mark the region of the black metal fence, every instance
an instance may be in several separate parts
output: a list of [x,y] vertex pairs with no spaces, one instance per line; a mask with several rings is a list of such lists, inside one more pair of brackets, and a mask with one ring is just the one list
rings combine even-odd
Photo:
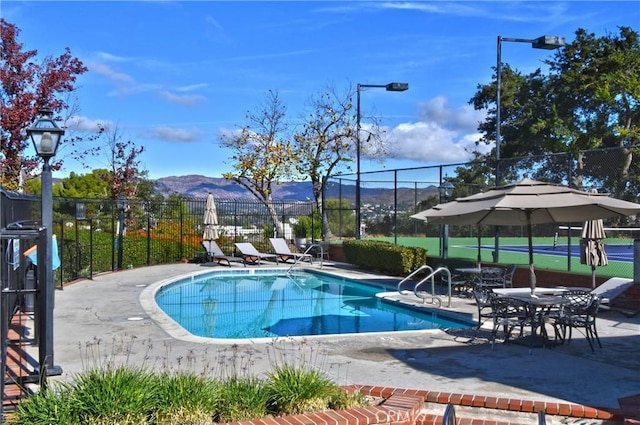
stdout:
[[[177,198],[156,202],[146,201],[127,201],[126,205],[112,199],[54,198],[54,232],[57,236],[60,254],[63,259],[61,269],[57,271],[57,279],[62,283],[79,278],[91,278],[94,274],[119,269],[183,261],[198,261],[204,259],[204,250],[201,244],[204,230],[203,222],[206,199]],[[268,239],[276,234],[272,218],[263,204],[254,200],[238,199],[215,199],[220,237],[216,240],[225,253],[236,256],[234,242],[251,242],[259,249],[271,250]],[[310,216],[313,210],[313,204],[309,202],[295,202],[275,201],[274,206],[278,220],[283,224],[284,236],[288,239],[293,239],[292,226],[300,216]],[[320,223],[317,219],[312,225],[319,228]]]

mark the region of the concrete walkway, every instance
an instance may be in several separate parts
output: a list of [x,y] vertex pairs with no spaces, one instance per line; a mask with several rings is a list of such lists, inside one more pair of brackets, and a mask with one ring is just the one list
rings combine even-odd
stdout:
[[[497,344],[493,351],[483,330],[477,338],[474,331],[428,331],[308,338],[304,346],[315,352],[312,362],[329,374],[340,384],[357,384],[548,401],[569,402],[601,408],[618,408],[618,399],[640,395],[640,318],[628,318],[614,311],[607,311],[598,316],[598,331],[604,347],[592,353],[582,335],[575,333],[572,342],[552,349],[533,349],[513,344]],[[300,349],[301,343],[288,340],[254,341],[239,345],[176,334],[165,327],[175,325],[147,304],[154,288],[178,276],[229,268],[204,266],[193,264],[173,264],[134,269],[97,276],[93,280],[79,281],[56,292],[54,337],[55,363],[63,369],[63,375],[54,379],[71,379],[75,374],[107,361],[121,364],[142,365],[159,370],[176,369],[225,373],[232,367],[244,367],[256,373],[270,370],[274,360]],[[471,317],[477,312],[473,299],[453,297],[450,310]],[[324,264],[324,271],[337,270],[352,277],[376,278],[391,282],[397,281]]]

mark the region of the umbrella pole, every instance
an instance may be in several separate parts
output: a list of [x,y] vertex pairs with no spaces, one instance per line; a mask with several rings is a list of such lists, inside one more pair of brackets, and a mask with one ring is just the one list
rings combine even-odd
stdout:
[[532,295],[534,293],[536,286],[536,278],[534,268],[533,253],[532,232],[531,211],[526,210],[527,222],[527,233],[528,239],[529,261],[530,270],[529,277],[529,283]]
[[477,238],[478,242],[477,257],[477,264],[479,268],[481,264],[481,227],[479,224],[477,227]]

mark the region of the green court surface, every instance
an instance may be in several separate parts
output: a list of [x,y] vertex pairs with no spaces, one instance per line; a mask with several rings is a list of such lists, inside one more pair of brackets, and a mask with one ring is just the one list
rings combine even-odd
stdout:
[[[533,245],[538,248],[534,251],[534,264],[536,269],[567,271],[578,274],[592,275],[591,267],[580,263],[580,259],[577,252],[580,242],[580,238],[572,238],[571,243],[574,248],[574,255],[570,257],[567,253],[567,237],[560,237],[557,241],[557,245],[562,253],[556,252],[552,249],[554,245],[553,237],[533,237]],[[596,276],[603,277],[633,277],[633,240],[621,238],[607,238],[606,245],[613,245],[620,250],[624,249],[629,251],[631,261],[617,261],[611,254],[608,265],[596,268]],[[527,238],[517,237],[501,237],[499,241],[500,246],[499,263],[504,265],[513,264],[526,266],[529,262],[527,249],[528,245]],[[455,237],[449,237],[449,258],[467,259],[475,262],[478,255],[478,240],[474,237],[461,238]],[[428,257],[440,257],[440,239],[436,237],[397,237],[397,244],[405,246],[418,246],[426,249]],[[493,259],[494,243],[494,237],[482,237],[481,242],[481,262],[491,263]],[[395,237],[374,238],[394,243]],[[520,248],[518,252],[508,249],[512,247]]]

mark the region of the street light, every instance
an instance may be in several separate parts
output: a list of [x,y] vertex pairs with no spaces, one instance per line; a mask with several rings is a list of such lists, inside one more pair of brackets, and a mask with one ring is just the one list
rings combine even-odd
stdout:
[[372,84],[357,84],[357,99],[356,122],[356,149],[357,159],[356,184],[355,193],[356,215],[356,227],[355,231],[356,239],[361,239],[361,171],[360,164],[361,144],[360,133],[361,127],[360,122],[361,118],[360,99],[361,88],[383,88],[387,91],[392,91],[399,92],[408,90],[409,86],[408,83],[396,82],[392,82],[384,85]]
[[557,36],[542,36],[535,39],[511,38],[499,36],[497,38],[497,84],[496,117],[496,158],[495,181],[495,186],[499,186],[500,182],[500,156],[501,134],[501,70],[502,66],[501,55],[501,50],[502,42],[511,42],[530,43],[532,48],[550,50],[556,49],[565,45],[565,38]]
[[[532,48],[548,50],[558,49],[566,44],[564,37],[554,36],[543,36],[533,39],[513,38],[497,36],[497,79],[496,84],[497,88],[496,109],[496,134],[495,143],[496,147],[495,182],[495,186],[499,186],[501,181],[500,164],[501,159],[500,152],[502,139],[501,134],[501,70],[502,66],[501,55],[502,42],[507,42],[530,43]],[[499,231],[496,226],[495,237],[494,257],[492,261],[499,262]]]
[[51,111],[47,108],[41,108],[39,112],[40,116],[26,131],[33,143],[37,155],[44,160],[41,177],[41,215],[42,225],[45,229],[46,246],[45,261],[40,267],[44,267],[44,271],[41,275],[44,281],[39,283],[42,302],[39,302],[38,309],[39,339],[39,363],[41,375],[60,375],[62,371],[59,366],[54,366],[53,339],[53,320],[54,294],[52,233],[53,219],[52,173],[49,161],[56,153],[64,132],[51,117]]
[[[443,181],[439,187],[438,186],[440,198],[439,202],[444,203],[448,202],[452,196],[454,191],[454,186],[450,181]],[[441,244],[442,258],[444,259],[448,258],[448,224],[443,224],[441,228]]]

